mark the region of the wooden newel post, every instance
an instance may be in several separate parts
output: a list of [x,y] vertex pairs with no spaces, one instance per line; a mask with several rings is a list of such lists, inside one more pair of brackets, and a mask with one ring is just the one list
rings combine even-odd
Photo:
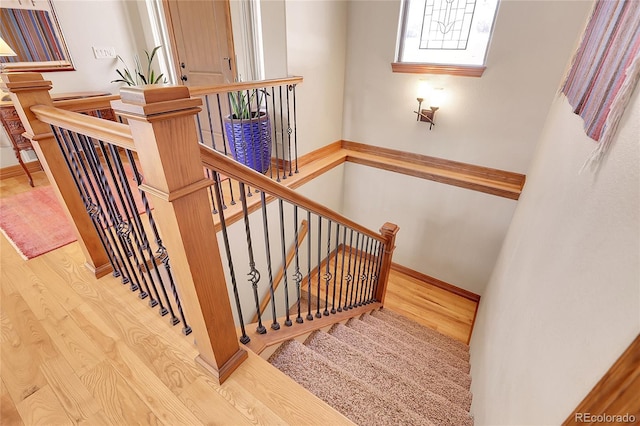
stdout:
[[386,294],[387,285],[392,263],[392,258],[395,247],[395,241],[396,235],[399,230],[398,226],[392,223],[387,222],[381,227],[380,232],[382,236],[386,240],[382,260],[378,281],[378,285],[376,293],[376,299],[384,305]]
[[24,137],[30,139],[49,181],[54,189],[61,203],[66,209],[75,230],[81,248],[85,256],[87,268],[91,270],[97,277],[101,277],[113,271],[108,256],[95,228],[58,144],[49,125],[37,119],[30,108],[35,105],[45,105],[52,106],[52,102],[49,92],[52,86],[50,81],[45,81],[40,73],[9,73],[2,75],[2,87],[9,91],[12,101],[25,129]]
[[163,87],[159,86],[128,87],[121,90],[121,100],[111,102],[114,111],[128,119],[144,177],[144,184],[140,187],[153,198],[154,215],[171,260],[185,308],[195,335],[196,344],[200,353],[197,360],[219,379],[221,384],[237,368],[248,355],[239,345],[228,294],[224,272],[217,242],[215,227],[206,188],[213,182],[205,178],[198,145],[194,115],[200,111],[201,99],[191,98],[186,86]]

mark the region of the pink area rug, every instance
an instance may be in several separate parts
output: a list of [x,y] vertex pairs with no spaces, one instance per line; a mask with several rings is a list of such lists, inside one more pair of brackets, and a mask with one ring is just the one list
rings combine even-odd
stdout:
[[7,238],[25,260],[33,258],[75,241],[77,238],[63,208],[58,201],[53,189],[49,186],[44,186],[16,195],[0,199],[0,229]]

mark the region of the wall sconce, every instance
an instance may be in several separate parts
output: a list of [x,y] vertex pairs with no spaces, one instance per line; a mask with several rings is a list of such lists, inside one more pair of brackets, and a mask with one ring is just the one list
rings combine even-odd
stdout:
[[[435,113],[440,107],[442,99],[443,89],[441,88],[435,88],[430,90],[429,87],[425,81],[420,81],[418,89],[417,99],[418,103],[418,110],[413,112],[418,115],[416,121],[428,122],[430,125],[430,131],[435,123]],[[429,109],[422,109],[422,104],[427,96],[430,96]]]

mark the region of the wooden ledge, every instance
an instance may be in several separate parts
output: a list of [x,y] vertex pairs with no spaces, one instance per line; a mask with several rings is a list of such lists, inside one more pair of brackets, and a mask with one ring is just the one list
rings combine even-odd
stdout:
[[349,141],[342,141],[342,147],[347,153],[347,161],[399,173],[478,191],[511,199],[517,200],[521,193],[527,176],[521,174],[428,156],[357,143]]

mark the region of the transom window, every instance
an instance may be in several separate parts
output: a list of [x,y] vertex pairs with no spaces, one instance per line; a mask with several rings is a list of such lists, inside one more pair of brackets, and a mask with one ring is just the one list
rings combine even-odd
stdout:
[[485,60],[499,0],[406,0],[403,2],[402,25],[398,47],[398,63],[427,64],[433,65],[481,67],[485,66]]

